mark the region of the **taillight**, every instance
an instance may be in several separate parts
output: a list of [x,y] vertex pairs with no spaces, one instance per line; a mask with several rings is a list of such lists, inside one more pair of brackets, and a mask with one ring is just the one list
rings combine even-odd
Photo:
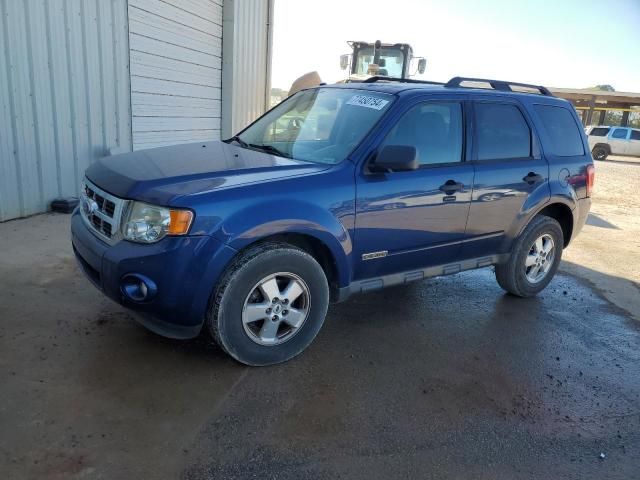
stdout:
[[590,197],[594,186],[595,178],[595,169],[593,165],[592,164],[587,166],[586,175],[586,197]]

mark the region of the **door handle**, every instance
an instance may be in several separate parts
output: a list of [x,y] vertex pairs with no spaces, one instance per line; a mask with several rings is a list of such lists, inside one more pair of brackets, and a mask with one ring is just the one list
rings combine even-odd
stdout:
[[454,193],[458,191],[462,191],[464,187],[464,184],[457,182],[453,180],[449,180],[439,187],[439,190],[442,191],[448,195],[452,195]]
[[534,172],[529,172],[522,180],[527,183],[527,184],[532,185],[539,182],[544,180],[544,177]]

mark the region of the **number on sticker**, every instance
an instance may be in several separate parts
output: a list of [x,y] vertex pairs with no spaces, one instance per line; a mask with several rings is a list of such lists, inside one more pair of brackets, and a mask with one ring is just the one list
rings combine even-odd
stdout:
[[385,105],[389,103],[389,101],[377,97],[366,95],[355,95],[345,103],[352,105],[375,109],[376,110],[380,110],[385,107]]

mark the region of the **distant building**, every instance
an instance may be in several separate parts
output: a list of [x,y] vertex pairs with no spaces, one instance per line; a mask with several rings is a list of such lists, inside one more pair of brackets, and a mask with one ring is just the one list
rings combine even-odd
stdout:
[[640,93],[620,92],[605,90],[585,89],[549,88],[555,96],[569,100],[575,107],[584,125],[604,125],[631,126],[640,128]]

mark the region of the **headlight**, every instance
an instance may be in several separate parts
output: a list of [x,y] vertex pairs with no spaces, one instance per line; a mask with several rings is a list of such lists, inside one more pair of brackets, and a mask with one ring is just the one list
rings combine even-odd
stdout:
[[140,202],[133,202],[130,206],[123,228],[123,234],[125,239],[136,242],[145,243],[153,243],[158,241],[168,235],[187,235],[193,219],[193,213],[188,210],[173,209],[151,205]]

